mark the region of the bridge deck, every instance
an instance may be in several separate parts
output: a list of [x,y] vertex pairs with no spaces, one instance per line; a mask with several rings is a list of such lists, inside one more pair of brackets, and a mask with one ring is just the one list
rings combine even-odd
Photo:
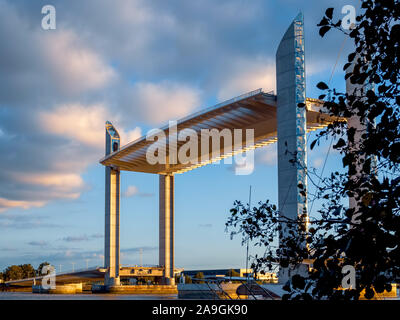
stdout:
[[[170,144],[168,137],[170,129],[167,125],[161,129],[164,133],[166,139],[154,140],[148,139],[144,136],[124,146],[119,150],[101,159],[100,163],[106,166],[113,166],[122,170],[161,174],[182,173],[231,156],[235,154],[267,145],[277,141],[276,95],[265,93],[259,89],[224,102],[180,120],[177,123],[177,134],[185,129],[192,129],[196,134],[198,149],[197,158],[192,158],[186,163],[180,163],[178,158],[177,163],[157,164],[150,164],[145,157],[149,147],[155,146],[169,154]],[[233,129],[254,129],[254,145],[247,149],[244,130],[241,143],[233,145],[226,149],[223,143],[220,144],[220,156],[213,157],[210,142],[208,150],[201,148],[202,140],[201,129],[216,129],[220,130],[227,129],[233,134]],[[335,120],[319,111],[323,102],[315,99],[307,99],[307,131],[314,130],[325,127]],[[171,147],[178,149],[187,142],[177,140],[177,146]],[[205,154],[209,160],[203,161]]]
[[[56,283],[59,284],[73,283],[90,282],[99,282],[104,280],[104,276],[106,272],[106,268],[93,268],[95,269],[80,270],[73,272],[64,273],[60,274],[56,274]],[[120,268],[120,277],[123,278],[148,277],[162,277],[163,273],[163,267],[153,267],[125,266]],[[44,276],[39,276],[39,277],[8,281],[4,283],[7,286],[12,286],[29,287],[34,284],[34,280],[38,283],[40,283]],[[174,272],[179,273],[184,270],[181,268],[175,268]]]

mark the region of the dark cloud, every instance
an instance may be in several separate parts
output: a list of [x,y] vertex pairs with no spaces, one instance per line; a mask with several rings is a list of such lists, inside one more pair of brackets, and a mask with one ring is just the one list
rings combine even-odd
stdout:
[[0,247],[0,251],[3,252],[14,252],[19,250],[15,248],[2,247],[1,249]]
[[48,242],[46,241],[32,241],[27,243],[32,246],[36,246],[43,247],[48,246]]
[[145,252],[158,250],[158,247],[146,246],[142,246],[144,247],[139,247],[125,248],[121,249],[121,252],[127,254],[134,254],[139,253],[142,249],[142,252]]
[[210,223],[206,223],[208,224],[199,224],[198,226],[201,228],[211,228],[212,226],[212,224]]
[[92,234],[90,237],[95,239],[100,238],[104,238],[104,234],[96,233],[97,234]]
[[97,234],[88,235],[84,234],[85,235],[73,236],[68,236],[61,239],[62,240],[66,242],[81,242],[88,241],[92,239],[95,239],[104,238],[104,235],[99,233],[95,233]]
[[36,215],[26,214],[4,213],[0,213],[0,229],[23,229],[46,228],[60,228],[65,226],[48,222],[49,218],[48,216]]
[[62,238],[63,241],[70,242],[78,242],[87,241],[89,240],[88,236],[84,235],[80,236],[70,236]]

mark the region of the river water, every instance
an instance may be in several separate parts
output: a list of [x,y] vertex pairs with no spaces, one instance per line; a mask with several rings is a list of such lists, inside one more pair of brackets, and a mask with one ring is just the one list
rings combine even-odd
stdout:
[[0,292],[0,300],[173,300],[177,299],[177,294],[150,295],[146,295],[116,294],[35,294],[27,292]]

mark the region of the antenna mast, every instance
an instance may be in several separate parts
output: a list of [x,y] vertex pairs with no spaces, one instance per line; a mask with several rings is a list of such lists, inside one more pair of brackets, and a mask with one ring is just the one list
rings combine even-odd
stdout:
[[[247,283],[248,281],[249,274],[248,269],[249,253],[249,235],[247,241],[246,259],[246,273]],[[250,184],[249,195],[249,212],[251,209],[251,196],[252,188]]]

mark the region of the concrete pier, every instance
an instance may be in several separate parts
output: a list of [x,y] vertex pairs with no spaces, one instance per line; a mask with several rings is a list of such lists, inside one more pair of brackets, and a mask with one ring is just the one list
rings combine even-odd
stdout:
[[152,295],[167,294],[178,294],[177,286],[173,285],[128,285],[112,286],[92,285],[92,293],[102,293],[125,294],[148,294]]
[[71,283],[69,284],[59,284],[57,285],[53,288],[45,288],[41,285],[32,285],[32,293],[51,294],[77,294],[82,293],[83,289],[82,283]]
[[162,281],[164,285],[175,285],[174,274],[174,175],[159,175],[159,265],[164,267],[164,275]]
[[[356,114],[348,119],[348,130],[355,129],[354,137],[354,141],[352,144],[349,140],[349,146],[351,151],[355,152],[360,149],[362,141],[362,135],[367,133],[367,127],[365,123],[361,123],[360,119]],[[358,97],[362,96],[362,90],[366,90],[368,88],[358,84],[352,84],[349,77],[346,80],[346,93],[349,95],[353,95]],[[349,179],[353,181],[359,180],[362,176],[363,169],[360,163],[355,163],[355,172],[349,171]],[[360,209],[357,204],[357,200],[353,197],[349,197],[349,208],[354,209],[354,213],[353,215],[352,222],[356,222],[358,220],[360,213],[358,213],[359,209]],[[352,72],[354,67],[354,63],[349,67],[348,72]],[[355,62],[359,56],[357,55],[354,60]]]
[[[107,270],[104,282],[106,286],[114,286],[120,284],[119,274],[120,264],[120,171],[108,166],[105,169],[105,251],[105,258],[104,256],[105,267]],[[118,150],[120,146],[120,138],[118,133],[110,122],[106,122],[106,155]]]

